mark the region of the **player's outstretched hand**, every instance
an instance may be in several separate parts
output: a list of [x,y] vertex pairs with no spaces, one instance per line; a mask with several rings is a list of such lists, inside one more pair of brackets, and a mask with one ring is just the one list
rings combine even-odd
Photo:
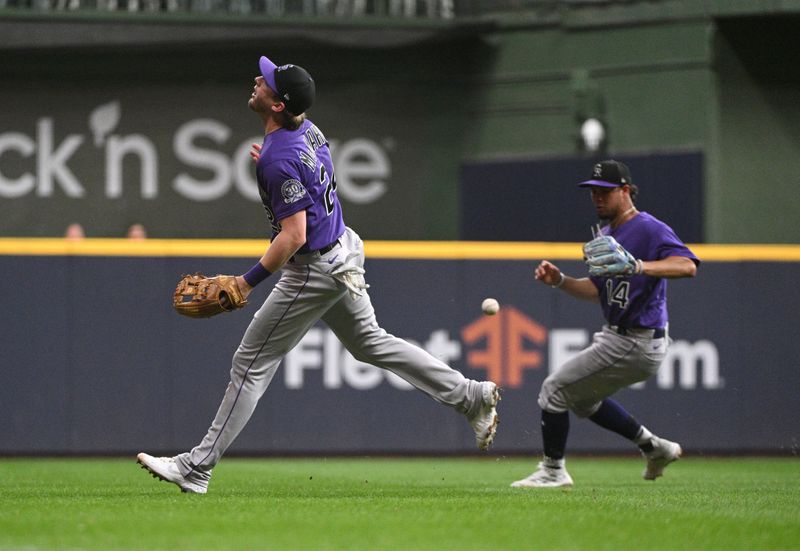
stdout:
[[560,269],[556,265],[544,259],[536,268],[534,273],[535,279],[540,281],[548,285],[556,285],[562,280],[562,274]]
[[249,154],[253,161],[257,163],[260,157],[261,152],[262,148],[262,144],[258,143],[253,143],[250,150]]

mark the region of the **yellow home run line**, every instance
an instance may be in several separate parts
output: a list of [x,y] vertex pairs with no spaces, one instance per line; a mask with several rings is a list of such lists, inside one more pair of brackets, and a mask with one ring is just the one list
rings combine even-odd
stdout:
[[[265,240],[229,239],[150,239],[135,241],[123,238],[89,238],[78,241],[71,241],[59,238],[0,238],[0,256],[118,256],[151,257],[260,257],[269,243]],[[368,258],[399,259],[531,260],[547,259],[556,260],[580,260],[582,256],[582,243],[524,242],[415,241],[365,241],[365,248]],[[749,261],[800,262],[800,245],[767,244],[760,245],[698,244],[689,246],[701,260],[725,262]]]

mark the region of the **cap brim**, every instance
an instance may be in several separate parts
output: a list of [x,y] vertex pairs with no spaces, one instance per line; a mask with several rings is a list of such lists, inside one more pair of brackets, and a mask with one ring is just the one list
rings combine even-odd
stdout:
[[278,91],[275,80],[275,71],[278,66],[265,56],[261,56],[259,63],[259,67],[262,75],[267,85],[277,94]]
[[600,180],[587,180],[589,181],[580,182],[577,186],[582,188],[589,187],[594,187],[613,188],[620,187],[625,184],[620,184],[608,182]]

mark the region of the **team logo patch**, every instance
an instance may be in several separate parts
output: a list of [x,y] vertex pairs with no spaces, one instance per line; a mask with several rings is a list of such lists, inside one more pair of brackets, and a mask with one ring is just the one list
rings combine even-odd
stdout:
[[281,186],[281,193],[285,203],[287,204],[291,204],[296,202],[303,198],[306,194],[306,190],[299,180],[294,179],[290,179],[283,182]]

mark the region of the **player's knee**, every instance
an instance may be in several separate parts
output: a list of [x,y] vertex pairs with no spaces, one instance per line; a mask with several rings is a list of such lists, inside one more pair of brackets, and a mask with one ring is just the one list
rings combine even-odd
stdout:
[[353,350],[349,350],[354,359],[360,362],[365,363],[372,363],[374,356],[367,352],[362,349],[355,349]]
[[244,375],[250,362],[246,354],[240,346],[234,354],[231,363],[231,369],[230,374],[233,381],[236,378]]
[[236,380],[248,374],[255,374],[263,370],[264,366],[269,363],[268,356],[264,354],[259,354],[260,350],[253,350],[239,346],[234,354],[231,363],[231,376],[232,380]]
[[538,399],[538,405],[542,410],[557,413],[563,412],[568,410],[566,402],[562,394],[555,389],[553,385],[549,385],[547,379],[541,389]]
[[374,349],[374,345],[369,338],[363,338],[354,343],[350,343],[345,347],[355,360],[366,363],[370,363],[374,355],[373,351]]
[[539,406],[541,410],[550,412],[551,413],[562,413],[570,410],[562,401],[552,399],[548,400],[539,399]]
[[353,357],[358,361],[371,364],[377,361],[378,355],[386,352],[387,349],[386,332],[377,325],[369,331],[363,334],[353,342],[349,342],[346,347]]

